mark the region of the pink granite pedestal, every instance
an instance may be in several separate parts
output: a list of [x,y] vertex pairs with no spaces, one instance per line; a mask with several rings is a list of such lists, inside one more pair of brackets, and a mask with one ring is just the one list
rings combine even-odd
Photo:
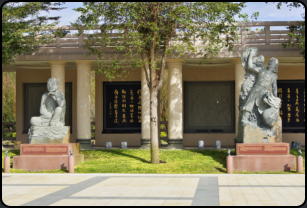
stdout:
[[79,153],[80,143],[70,143],[66,144],[20,144],[20,156],[13,156],[13,169],[21,169],[31,171],[47,170],[60,169],[68,169],[69,165],[69,160],[70,150],[74,151],[73,152],[74,162],[74,166],[78,165],[79,163],[84,161],[84,155]]
[[241,143],[236,145],[236,156],[232,156],[233,158],[233,171],[250,171],[254,172],[265,171],[296,171],[296,156],[290,155],[289,150],[289,143],[264,143],[258,144],[260,143],[255,144],[251,143],[249,144]]

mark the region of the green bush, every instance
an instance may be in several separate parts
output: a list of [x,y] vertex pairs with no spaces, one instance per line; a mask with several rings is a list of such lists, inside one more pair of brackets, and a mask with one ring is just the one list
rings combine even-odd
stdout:
[[167,137],[167,133],[165,132],[160,132],[160,136],[163,137]]

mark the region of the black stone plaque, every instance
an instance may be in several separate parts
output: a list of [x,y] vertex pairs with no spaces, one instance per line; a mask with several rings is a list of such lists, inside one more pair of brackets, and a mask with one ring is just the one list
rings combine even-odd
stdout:
[[[31,118],[35,116],[35,117],[40,116],[40,108],[42,95],[46,92],[48,92],[47,87],[47,83],[27,83],[25,84],[24,85],[24,98],[25,102],[24,115],[24,127],[23,134],[28,134],[28,131],[31,126],[30,121]],[[65,95],[66,105],[65,122],[65,126],[70,126],[70,133],[72,133],[72,83],[65,83]]]
[[235,132],[235,120],[234,97],[234,82],[187,82],[186,81],[184,94],[185,94],[184,106],[185,110],[184,125],[185,126],[184,133],[229,133]]
[[141,133],[141,82],[103,82],[103,113],[104,111],[103,121],[104,129],[102,133]]
[[282,131],[286,133],[286,132],[293,133],[305,133],[305,81],[292,80],[294,81],[277,81],[278,91],[278,96],[281,98],[282,102],[280,110],[280,115],[282,119]]

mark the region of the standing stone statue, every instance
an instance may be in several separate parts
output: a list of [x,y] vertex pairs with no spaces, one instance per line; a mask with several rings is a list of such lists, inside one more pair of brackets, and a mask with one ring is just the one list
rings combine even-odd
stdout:
[[40,113],[40,117],[32,117],[30,121],[31,127],[29,130],[29,143],[69,143],[69,127],[65,126],[65,121],[66,103],[64,95],[61,91],[58,90],[58,81],[54,78],[50,78],[47,82],[47,88],[48,92],[44,93],[41,100]]
[[[281,142],[281,120],[279,116],[279,108],[281,104],[281,99],[277,95],[277,84],[278,62],[277,58],[270,58],[267,68],[259,67],[254,67],[254,72],[257,76],[255,78],[255,82],[249,91],[248,96],[244,99],[240,106],[240,112],[238,129],[238,133],[236,141],[240,143],[254,143]],[[251,50],[249,56],[252,56],[256,53]],[[251,66],[251,64],[247,64],[247,68]],[[249,57],[248,61],[252,63]],[[242,89],[243,87],[244,83],[243,82]]]

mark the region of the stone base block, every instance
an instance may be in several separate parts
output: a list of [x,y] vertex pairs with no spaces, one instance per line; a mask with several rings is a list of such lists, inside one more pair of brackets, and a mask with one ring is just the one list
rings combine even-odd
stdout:
[[290,150],[289,145],[288,143],[249,143],[250,144],[242,143],[237,143],[236,146],[236,155],[288,155],[290,154]]
[[264,127],[261,128],[252,122],[250,125],[243,125],[239,124],[238,127],[238,134],[236,140],[237,143],[278,143],[282,142],[282,122],[280,117],[279,115],[278,120],[274,126],[271,129]]
[[68,126],[50,126],[44,127],[36,126],[32,126],[30,129],[31,134],[29,137],[29,143],[32,144],[65,144],[69,143],[70,139],[70,127]]
[[166,149],[171,150],[175,150],[182,149],[180,150],[184,149],[183,144],[183,139],[168,139],[168,147],[167,145]]
[[[24,155],[22,156],[14,156],[13,159],[13,168],[16,169],[21,169],[29,171],[51,170],[58,169],[68,169],[68,165],[69,157],[68,155]],[[78,165],[79,163],[84,161],[84,155],[82,154],[75,154],[73,155],[74,159],[74,166]]]
[[150,139],[141,139],[141,145],[140,149],[147,150],[145,149],[150,149],[151,148],[151,144]]
[[233,171],[250,171],[254,172],[263,171],[295,171],[296,169],[296,157],[292,155],[239,155],[237,156],[232,156],[233,158]]
[[80,144],[76,143],[71,143],[67,144],[21,144],[20,147],[20,154],[21,156],[28,155],[65,155],[69,156],[70,154],[70,150],[74,151],[73,152],[73,154],[79,154]]
[[92,150],[95,148],[93,148],[91,143],[91,139],[76,139],[76,142],[80,144],[80,150]]

